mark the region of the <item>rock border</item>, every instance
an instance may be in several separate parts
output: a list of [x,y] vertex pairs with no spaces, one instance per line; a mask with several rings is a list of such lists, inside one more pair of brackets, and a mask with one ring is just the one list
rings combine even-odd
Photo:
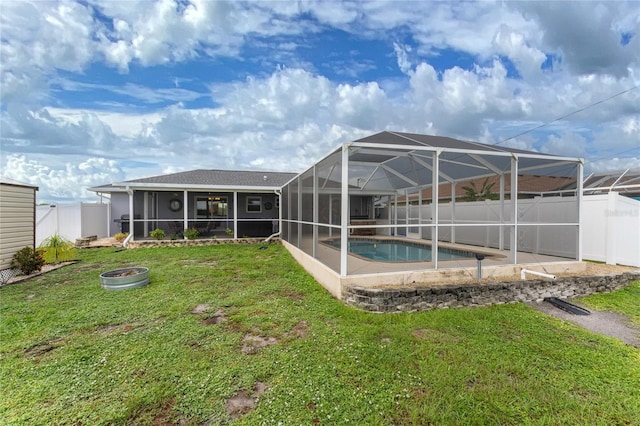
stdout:
[[520,302],[538,302],[548,297],[570,298],[614,291],[640,279],[640,270],[618,274],[561,277],[554,281],[544,280],[533,280],[496,283],[464,284],[466,285],[455,284],[432,286],[415,286],[404,288],[367,288],[359,286],[349,286],[344,289],[342,298],[347,304],[366,311],[382,313],[422,311],[438,308],[446,308],[470,306],[484,306]]
[[202,239],[186,240],[182,239],[174,240],[135,240],[129,242],[127,248],[140,248],[163,247],[203,246],[220,245],[260,244],[280,244],[279,238],[275,238],[266,243],[264,238],[239,238],[237,239],[225,238],[223,239]]

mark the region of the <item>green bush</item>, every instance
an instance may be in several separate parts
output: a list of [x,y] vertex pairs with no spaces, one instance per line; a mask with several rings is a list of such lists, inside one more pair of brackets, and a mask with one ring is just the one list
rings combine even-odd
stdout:
[[116,241],[121,242],[125,240],[128,237],[129,233],[124,233],[120,232],[120,233],[115,234],[114,238]]
[[157,228],[150,232],[150,236],[155,239],[157,240],[161,240],[165,238],[167,236],[166,235],[165,231],[159,228]]
[[34,272],[40,271],[45,263],[43,256],[42,250],[37,250],[30,247],[25,247],[15,253],[10,264],[10,269],[19,269],[23,274],[28,275]]
[[200,233],[199,232],[196,228],[189,228],[184,231],[184,235],[187,239],[192,240],[198,237]]
[[40,245],[40,249],[44,250],[43,257],[46,263],[53,263],[57,264],[61,262],[75,259],[75,248],[74,244],[59,234],[56,233],[45,239]]

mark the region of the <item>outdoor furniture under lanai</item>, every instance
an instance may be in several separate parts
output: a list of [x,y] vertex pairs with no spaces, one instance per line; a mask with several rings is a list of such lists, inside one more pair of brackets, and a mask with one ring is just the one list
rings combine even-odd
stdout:
[[213,229],[217,227],[217,222],[211,221],[202,222],[196,221],[197,222],[192,222],[190,223],[190,227],[194,227],[195,228],[199,231],[200,235],[208,235]]
[[171,233],[180,236],[184,235],[183,234],[183,229],[182,222],[176,221],[172,221],[168,222]]
[[[376,228],[353,228],[349,231],[351,235],[366,235],[371,236],[376,235]],[[350,225],[364,225],[362,226],[371,225],[376,225],[376,220],[352,220],[350,221]]]

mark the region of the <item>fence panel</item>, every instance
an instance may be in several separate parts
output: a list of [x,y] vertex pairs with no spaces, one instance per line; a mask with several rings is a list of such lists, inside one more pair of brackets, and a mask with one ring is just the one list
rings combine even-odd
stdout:
[[108,233],[109,222],[108,221],[109,204],[73,203],[68,204],[62,204],[42,206],[36,206],[36,246],[40,245],[46,238],[56,233],[70,241],[86,236],[95,235],[99,237],[106,237]]

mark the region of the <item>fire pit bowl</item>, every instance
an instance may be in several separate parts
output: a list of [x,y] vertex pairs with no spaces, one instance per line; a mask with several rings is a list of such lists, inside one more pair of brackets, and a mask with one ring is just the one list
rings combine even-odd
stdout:
[[119,269],[105,272],[100,275],[101,283],[102,288],[108,290],[122,290],[142,287],[148,284],[149,280],[148,273],[149,269],[145,267],[132,267],[128,268]]

